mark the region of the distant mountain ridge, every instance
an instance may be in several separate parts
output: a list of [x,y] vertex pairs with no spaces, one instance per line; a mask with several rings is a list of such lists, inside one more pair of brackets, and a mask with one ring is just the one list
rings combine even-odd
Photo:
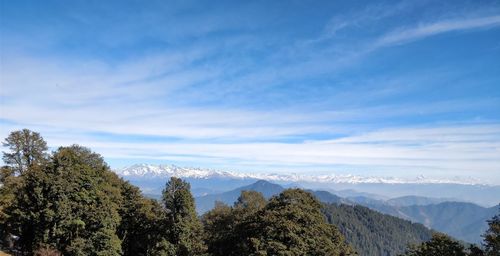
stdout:
[[228,205],[231,205],[237,200],[241,193],[241,191],[256,191],[262,193],[265,198],[267,199],[274,195],[281,193],[284,189],[282,186],[268,182],[263,180],[260,180],[255,183],[222,193],[205,195],[206,196],[195,197],[196,208],[198,213],[202,214],[210,210],[214,207],[216,201],[222,202]]
[[[468,242],[478,243],[487,227],[486,220],[494,216],[497,211],[497,207],[485,208],[472,203],[460,202],[441,202],[445,199],[408,196],[386,200],[378,200],[365,197],[347,198],[340,197],[327,191],[317,190],[306,190],[314,194],[322,203],[330,203],[354,206],[364,206],[383,214],[387,214],[399,218],[422,224],[428,227]],[[221,193],[195,197],[197,211],[201,214],[213,208],[216,201],[220,201],[228,205],[232,205],[237,199],[243,190],[251,190],[260,192],[267,198],[282,192],[285,188],[279,185],[262,180],[252,184]],[[416,204],[409,205],[411,202]]]
[[181,167],[174,165],[135,164],[131,166],[116,170],[114,171],[121,176],[136,178],[140,177],[145,178],[170,177],[191,178],[205,179],[214,178],[241,179],[249,179],[275,181],[286,182],[303,182],[326,183],[347,183],[351,184],[374,183],[401,184],[457,184],[472,185],[481,184],[479,180],[471,178],[465,178],[457,177],[450,179],[440,179],[428,178],[422,175],[418,176],[413,179],[406,179],[390,177],[368,177],[353,175],[315,175],[293,174],[280,174],[272,173],[268,174],[258,173],[250,173],[227,171],[188,167]]
[[[409,243],[418,243],[430,239],[432,231],[420,224],[415,223],[399,218],[379,213],[368,208],[356,205],[349,201],[326,191],[319,191],[307,190],[316,196],[316,198],[325,204],[323,212],[329,222],[336,225],[344,235],[349,243],[352,244],[361,255],[397,255],[404,252],[404,250]],[[265,198],[269,198],[282,192],[285,188],[279,185],[267,181],[261,180],[252,184],[222,193],[212,195],[208,195],[195,198],[196,206],[199,213],[203,213],[213,208],[216,201],[220,201],[228,205],[232,205],[240,195],[241,191],[250,190],[256,191],[262,193]]]

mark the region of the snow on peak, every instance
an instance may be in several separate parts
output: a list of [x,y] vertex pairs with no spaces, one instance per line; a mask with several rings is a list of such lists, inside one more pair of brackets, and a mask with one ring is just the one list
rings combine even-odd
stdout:
[[119,175],[127,177],[173,177],[171,176],[186,178],[202,178],[225,177],[234,177],[231,173],[222,171],[218,171],[206,169],[196,168],[190,168],[180,167],[173,165],[163,165],[141,164],[136,164],[131,166],[120,169],[116,171]]
[[429,178],[423,175],[420,175],[413,179],[407,179],[391,177],[371,177],[352,175],[338,175],[334,174],[326,175],[283,174],[279,174],[271,173],[267,174],[259,173],[246,173],[187,167],[181,167],[174,165],[137,164],[114,171],[118,174],[126,178],[157,178],[172,177],[205,179],[214,178],[243,179],[253,179],[273,181],[292,182],[336,183],[348,183],[352,184],[367,183],[407,184],[459,184],[470,185],[481,184],[478,179],[458,177],[454,177],[450,179],[441,179]]

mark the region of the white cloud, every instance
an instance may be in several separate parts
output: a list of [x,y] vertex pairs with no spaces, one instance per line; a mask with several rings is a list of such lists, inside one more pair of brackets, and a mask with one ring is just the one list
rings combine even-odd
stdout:
[[[404,104],[338,108],[334,109],[322,106],[336,100],[349,103],[352,99],[371,100],[378,94],[393,94],[401,88],[399,84],[411,80],[418,86],[426,83],[416,78],[404,79],[384,88],[377,84],[373,92],[340,90],[325,102],[274,109],[237,109],[226,103],[226,95],[273,86],[277,82],[285,82],[313,77],[345,68],[351,61],[383,47],[402,44],[448,32],[492,28],[500,25],[500,15],[487,17],[446,20],[395,30],[367,40],[366,47],[353,46],[346,51],[329,54],[328,49],[315,48],[314,43],[297,45],[305,54],[291,57],[289,63],[287,52],[278,52],[265,60],[267,65],[260,65],[237,58],[198,66],[195,64],[218,53],[220,45],[210,43],[176,52],[165,52],[131,59],[114,65],[97,59],[89,61],[61,57],[41,58],[15,53],[2,52],[1,86],[0,95],[2,99],[0,117],[16,124],[2,124],[0,135],[4,138],[11,130],[27,127],[42,133],[52,146],[66,145],[76,143],[91,147],[108,158],[145,159],[161,159],[167,161],[195,161],[222,164],[230,162],[237,166],[326,166],[343,165],[371,167],[375,169],[395,168],[430,171],[434,170],[459,171],[471,173],[500,171],[500,128],[498,124],[468,124],[426,128],[404,128],[382,129],[375,127],[377,120],[493,107],[498,107],[498,99],[477,101],[451,100],[422,104]],[[129,142],[117,142],[112,136],[131,135],[173,137],[182,141],[164,143],[147,141]],[[331,24],[323,41],[331,39],[331,35],[366,21],[359,20],[349,23],[343,20]],[[320,134],[328,140],[313,140],[284,143],[283,137],[300,137],[309,134]],[[222,20],[217,20],[198,31],[201,36],[216,30]],[[207,97],[220,101],[219,106],[196,104]],[[177,93],[184,88],[194,88],[192,97],[187,99]],[[111,134],[98,139],[91,134],[96,132]],[[344,137],[337,139],[327,139],[340,134]],[[382,15],[394,15],[393,11]]]
[[495,16],[492,16],[476,18],[466,18],[451,20],[444,20],[433,23],[426,24],[422,24],[416,27],[397,30],[389,33],[383,36],[375,42],[373,48],[383,47],[393,45],[401,44],[435,35],[449,32],[467,30],[493,27],[500,26],[500,14]]

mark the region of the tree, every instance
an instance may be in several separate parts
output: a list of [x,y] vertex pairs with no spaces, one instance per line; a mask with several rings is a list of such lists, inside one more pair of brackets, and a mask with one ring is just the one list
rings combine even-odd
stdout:
[[23,130],[11,132],[2,144],[10,150],[10,152],[3,152],[3,160],[6,164],[11,166],[19,174],[21,174],[34,164],[38,164],[44,161],[47,156],[46,152],[48,148],[46,143],[39,133],[31,131],[27,129],[23,129]]
[[471,244],[467,249],[467,253],[465,253],[469,256],[483,256],[485,255],[483,250],[477,246],[473,244]]
[[336,227],[327,223],[324,216],[321,212],[321,204],[313,195],[305,191],[298,189],[288,189],[271,199],[264,209],[257,214],[259,217],[257,221],[259,226],[255,237],[251,239],[253,247],[255,251],[252,255],[349,255],[354,254],[353,250],[346,244],[343,237]]
[[488,229],[483,236],[484,238],[484,242],[485,254],[488,255],[500,255],[500,214],[498,214],[488,221],[489,228]]
[[8,166],[4,166],[0,168],[0,246],[2,243],[4,247],[9,248],[13,247],[13,241],[10,236],[12,230],[11,223],[7,221],[9,220],[10,216],[9,210],[14,202],[16,190],[17,192],[21,186],[22,181],[21,177],[15,175],[14,169]]
[[214,208],[203,215],[202,220],[205,232],[205,241],[207,245],[207,251],[210,255],[217,256],[229,256],[234,255],[235,247],[239,242],[234,236],[235,232],[235,216],[233,209],[229,206],[216,200]]
[[250,243],[250,237],[256,232],[256,213],[264,208],[267,202],[261,193],[254,191],[242,191],[240,196],[232,208],[220,202],[216,202],[214,209],[206,213],[202,218],[206,236],[206,241],[208,248],[208,252],[212,255],[216,256],[249,255],[251,252]]
[[118,209],[121,199],[119,181],[116,175],[110,172],[102,157],[86,148],[75,145],[69,147],[60,147],[45,165],[32,165],[20,176],[24,179],[22,185],[16,193],[9,221],[13,227],[14,234],[20,237],[21,250],[29,254],[38,248],[47,247],[56,249],[65,255],[121,255],[121,243],[115,232],[120,221]]
[[203,229],[200,221],[197,216],[195,208],[194,199],[190,191],[190,184],[176,177],[172,177],[167,183],[164,191],[163,192],[163,201],[166,211],[166,227],[169,227],[166,231],[167,241],[171,243],[175,249],[175,255],[185,256],[192,255],[199,255],[205,252],[206,248],[205,244],[203,242]]
[[466,256],[465,250],[464,246],[448,237],[447,235],[440,233],[435,233],[432,238],[432,239],[417,246],[412,246],[406,251],[405,255],[408,256]]
[[203,220],[207,237],[208,252],[213,256],[232,255],[317,255],[350,255],[354,254],[353,250],[345,243],[344,239],[335,226],[328,224],[324,216],[321,212],[321,205],[314,196],[307,192],[299,189],[293,189],[284,191],[267,202],[261,193],[253,191],[243,191],[232,208],[219,202],[215,208],[204,215]]
[[148,252],[153,250],[157,240],[162,240],[157,237],[159,237],[158,222],[159,224],[162,216],[161,211],[161,206],[154,200],[144,198],[138,188],[127,182],[123,182],[121,187],[122,201],[119,210],[121,221],[119,227],[118,225],[117,233],[122,242],[122,247],[123,255],[132,255],[136,256],[147,255]]

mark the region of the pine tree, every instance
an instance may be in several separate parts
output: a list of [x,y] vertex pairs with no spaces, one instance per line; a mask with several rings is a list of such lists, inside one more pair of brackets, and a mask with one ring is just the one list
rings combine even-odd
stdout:
[[492,219],[488,220],[488,223],[489,227],[485,234],[483,235],[484,239],[485,254],[487,255],[496,256],[500,255],[500,214],[496,214]]
[[467,256],[464,246],[448,237],[447,235],[440,233],[435,233],[432,238],[432,239],[417,246],[412,246],[406,251],[405,255],[408,256]]
[[166,225],[168,228],[166,231],[168,241],[174,246],[176,255],[182,256],[199,255],[205,252],[206,247],[203,241],[203,229],[200,221],[197,216],[195,208],[194,199],[190,191],[190,184],[178,178],[172,177],[167,183],[164,191],[163,192],[163,201],[166,211]]

